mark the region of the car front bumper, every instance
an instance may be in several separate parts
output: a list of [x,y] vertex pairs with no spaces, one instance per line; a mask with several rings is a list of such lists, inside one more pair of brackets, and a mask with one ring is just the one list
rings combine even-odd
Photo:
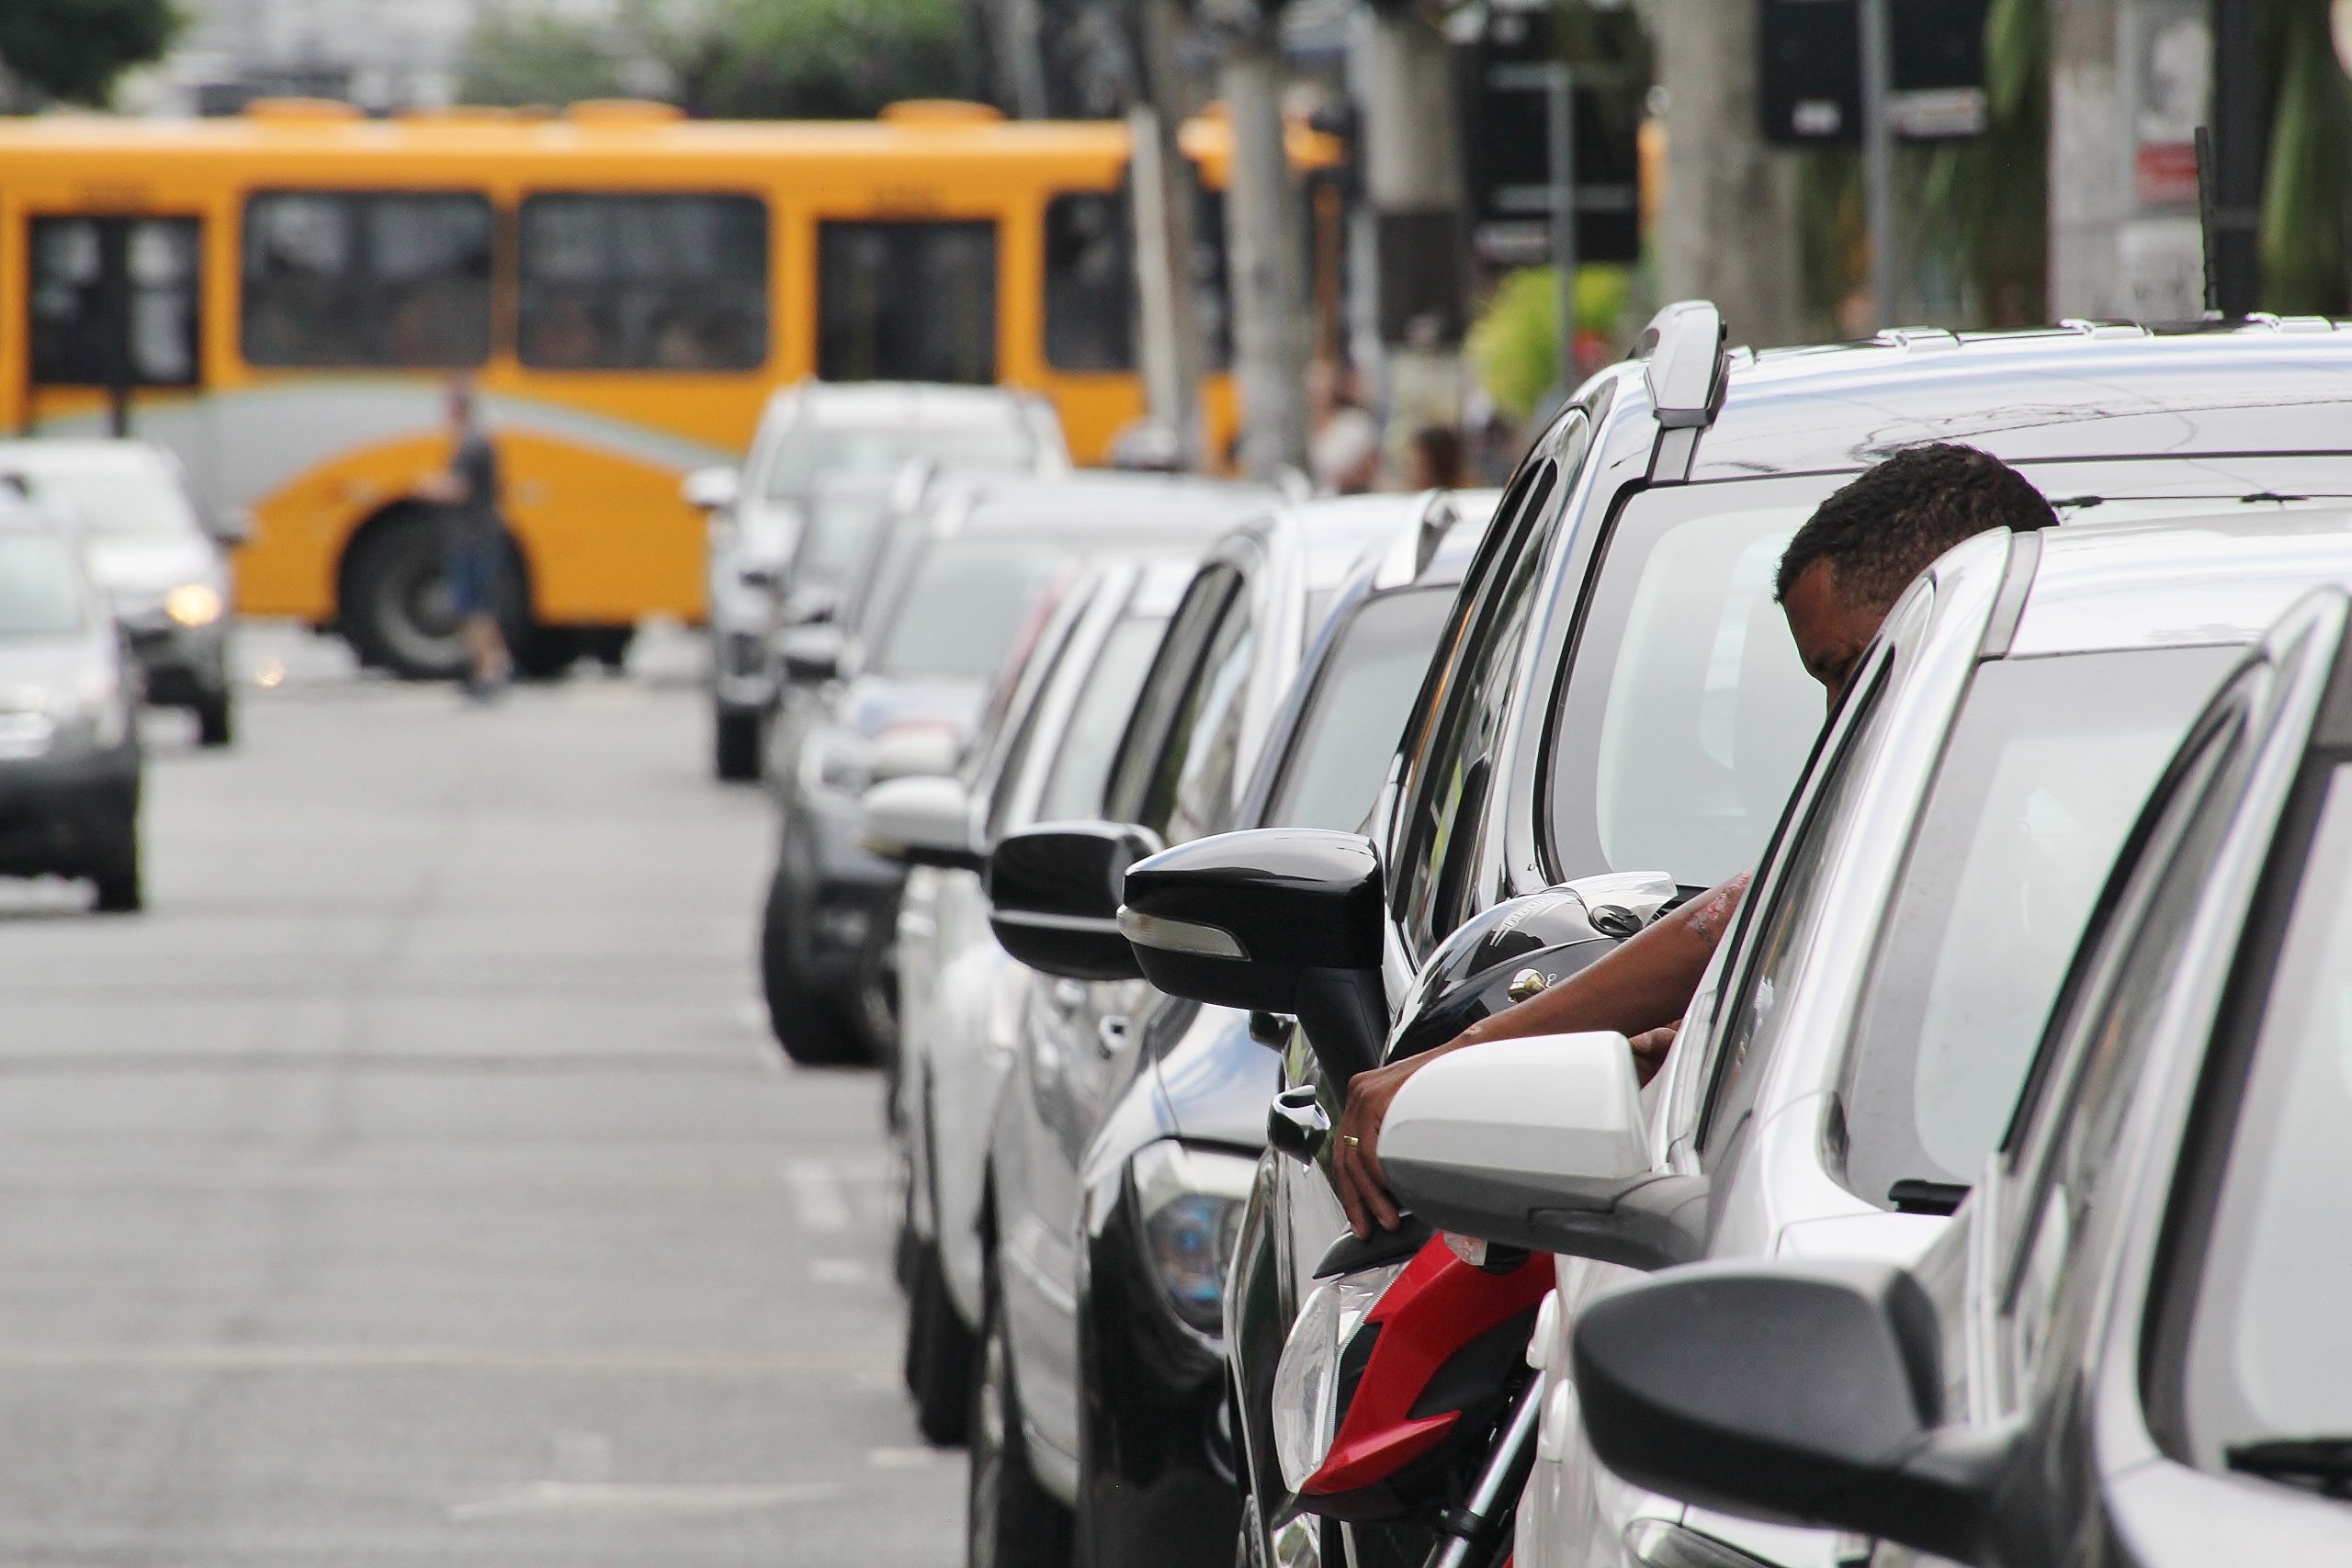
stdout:
[[121,858],[138,810],[141,761],[134,742],[112,748],[0,762],[0,875],[83,875],[111,868]]
[[218,699],[228,687],[225,620],[197,627],[183,626],[161,617],[126,624],[130,649],[140,670],[146,701],[161,705],[191,706]]
[[894,921],[895,902],[904,881],[905,868],[865,849],[859,840],[860,819],[857,803],[811,799],[797,790],[791,796],[780,846],[778,876],[784,889],[800,974],[810,987],[845,997],[858,982],[861,964],[872,942],[888,935],[879,927]]

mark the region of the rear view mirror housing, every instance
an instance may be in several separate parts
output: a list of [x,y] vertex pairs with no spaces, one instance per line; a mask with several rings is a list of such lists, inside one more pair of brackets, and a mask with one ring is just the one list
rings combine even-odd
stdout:
[[833,623],[838,614],[840,596],[834,589],[821,584],[809,584],[792,590],[787,596],[783,612],[783,623],[788,626],[829,625]]
[[1600,1461],[1633,1484],[1729,1514],[1882,1537],[1943,1558],[1982,1560],[2009,1445],[2003,1435],[1937,1429],[1941,1419],[1940,1335],[1932,1303],[1914,1277],[1889,1263],[1838,1259],[1770,1264],[1702,1264],[1633,1283],[1592,1301],[1578,1315],[1569,1348],[1583,1423]]
[[1130,869],[1119,919],[1144,976],[1163,992],[1216,1006],[1295,1015],[1336,1083],[1374,1065],[1387,1022],[1382,985],[1383,876],[1376,851],[1362,835],[1307,829],[1272,829],[1213,835],[1158,854]]
[[1022,963],[1049,974],[1080,980],[1123,980],[1141,977],[1136,958],[1117,922],[1122,884],[1131,865],[1159,850],[1159,840],[1148,829],[1130,825],[1094,821],[1048,824],[1004,836],[990,850],[987,871],[991,930],[1005,951]]
[[1400,1087],[1383,1122],[1381,1166],[1400,1201],[1442,1229],[1524,1248],[1580,1256],[1645,1269],[1693,1260],[1703,1252],[1704,1183],[1701,1179],[1669,1175],[1653,1167],[1634,1058],[1623,1034],[1595,1032],[1497,1039],[1430,1060]]
[[876,783],[954,774],[961,761],[961,750],[955,728],[943,724],[901,725],[885,730],[873,740],[867,758],[869,778]]
[[792,627],[782,634],[777,640],[777,657],[786,681],[813,685],[836,679],[842,674],[843,646],[839,634],[828,626]]
[[718,465],[695,470],[687,474],[681,484],[681,495],[687,505],[705,512],[714,512],[732,508],[738,498],[740,482],[737,468],[728,465]]
[[861,839],[868,850],[910,864],[978,871],[987,858],[973,842],[970,797],[960,780],[938,774],[910,774],[875,784],[863,796]]

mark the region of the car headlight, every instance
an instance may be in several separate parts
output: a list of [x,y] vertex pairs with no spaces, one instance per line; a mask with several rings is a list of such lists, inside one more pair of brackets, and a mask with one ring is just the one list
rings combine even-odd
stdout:
[[1170,1139],[1147,1145],[1132,1161],[1133,1188],[1138,1208],[1144,1250],[1167,1302],[1181,1321],[1204,1335],[1222,1335],[1226,1278],[1238,1239],[1241,1219],[1256,1173],[1257,1160],[1238,1155],[1187,1147]]
[[163,604],[165,614],[175,624],[190,628],[210,625],[220,617],[224,608],[222,597],[217,590],[206,583],[189,582],[172,588],[164,594]]
[[1279,1359],[1272,1393],[1272,1414],[1276,1456],[1286,1485],[1295,1494],[1320,1469],[1333,1444],[1342,1406],[1368,1360],[1374,1334],[1359,1335],[1366,1316],[1387,1288],[1408,1266],[1409,1258],[1328,1280],[1311,1292],[1301,1308]]

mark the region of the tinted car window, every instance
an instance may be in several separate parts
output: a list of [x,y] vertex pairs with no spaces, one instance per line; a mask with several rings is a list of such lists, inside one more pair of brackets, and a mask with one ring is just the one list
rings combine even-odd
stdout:
[[1238,570],[1221,562],[1204,568],[1187,587],[1152,664],[1115,755],[1106,805],[1109,815],[1123,821],[1147,822],[1148,796],[1159,764],[1164,744],[1182,704],[1193,691],[1193,676],[1204,652],[1206,643],[1242,583]]
[[741,370],[765,363],[769,333],[767,209],[756,197],[727,194],[568,193],[532,195],[521,203],[517,354],[525,365],[548,369]]
[[486,197],[473,193],[302,191],[256,194],[246,204],[243,239],[243,298],[240,341],[246,360],[267,366],[466,366],[482,363],[491,346],[492,208]]
[[795,549],[790,574],[796,582],[839,586],[855,570],[874,528],[880,526],[890,512],[887,498],[877,494],[848,493],[815,496],[810,502],[806,522]]
[[1212,636],[1199,671],[1183,695],[1147,794],[1142,822],[1174,844],[1224,829],[1236,795],[1238,753],[1254,650],[1254,618],[1247,592],[1234,595]]
[[1096,818],[1102,815],[1111,761],[1166,623],[1156,617],[1131,616],[1117,624],[1095,655],[1065,727],[1036,807],[1037,820],[1046,821]]
[[0,637],[39,637],[69,635],[81,629],[84,613],[83,593],[68,544],[56,536],[30,532],[0,533]]
[[1351,829],[1361,827],[1376,794],[1453,596],[1449,590],[1425,589],[1381,595],[1362,604],[1339,631],[1292,743],[1264,825]]
[[892,609],[871,669],[894,677],[987,678],[999,669],[1044,588],[1071,560],[1069,547],[1052,541],[981,538],[950,538],[936,543],[915,567]]
[[2013,1115],[2019,1087],[2094,901],[2154,781],[2219,682],[2244,657],[2236,648],[2129,650],[1986,663],[1972,682],[1921,817],[1881,942],[1840,1093],[1849,1137],[1844,1176],[1857,1195],[1879,1203],[1900,1179],[1970,1184]]
[[1609,537],[1558,714],[1552,787],[1555,841],[1571,864],[1591,852],[1609,869],[1666,871],[1686,885],[1711,886],[1753,863],[1794,782],[1822,718],[1822,689],[1804,673],[1772,590],[1778,562],[1788,538],[1846,475],[1672,488],[1642,492],[1632,500]]

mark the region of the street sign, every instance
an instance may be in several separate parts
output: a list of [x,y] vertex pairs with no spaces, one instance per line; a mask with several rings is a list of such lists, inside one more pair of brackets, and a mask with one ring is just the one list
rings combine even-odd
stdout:
[[[1760,6],[1758,105],[1767,141],[1784,145],[1854,144],[1861,141],[1861,28],[1857,0],[1756,0]],[[1887,119],[1895,136],[1915,141],[1965,138],[1982,134],[1985,124],[1984,37],[1989,0],[1905,0],[1889,6],[1891,66]]]
[[[1490,60],[1485,64],[1469,129],[1474,246],[1481,259],[1497,265],[1539,265],[1553,260],[1555,193],[1550,117],[1556,64],[1529,61]],[[1603,84],[1587,85],[1580,68],[1572,96],[1575,249],[1579,261],[1629,263],[1639,259],[1638,114],[1622,107],[1631,96]]]

